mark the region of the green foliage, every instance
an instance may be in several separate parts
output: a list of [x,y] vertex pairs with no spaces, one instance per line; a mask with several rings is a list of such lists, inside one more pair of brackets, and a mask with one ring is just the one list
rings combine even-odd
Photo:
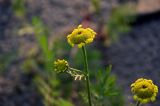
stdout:
[[42,78],[41,76],[37,76],[34,80],[35,84],[36,82],[37,87],[39,90],[42,96],[44,97],[43,102],[45,105],[46,106],[73,106],[70,102],[65,100],[60,97],[60,93],[55,86],[58,86],[59,84],[58,80],[53,80],[51,76],[47,77],[47,78],[46,80],[42,79]]
[[46,26],[42,23],[41,19],[37,17],[33,17],[32,19],[32,23],[34,28],[35,35],[38,41],[38,45],[39,44],[41,48],[43,53],[46,55],[47,55],[48,51],[48,38],[47,40],[48,32]]
[[23,72],[27,74],[28,73],[32,70],[37,70],[38,68],[37,64],[35,60],[31,58],[28,59],[27,59],[22,63],[21,67],[23,71]]
[[[88,58],[90,69],[90,74],[92,81],[91,85],[93,85],[91,89],[92,89],[92,97],[94,106],[123,106],[124,101],[123,100],[122,92],[119,88],[119,87],[116,83],[116,77],[113,75],[111,75],[111,65],[107,67],[105,71],[103,70],[101,62],[98,60],[101,60],[101,55],[100,51],[94,48],[94,50],[91,46],[91,48],[87,48],[87,51],[93,51],[91,52],[87,52]],[[74,58],[74,62],[75,66],[81,68],[83,64],[83,59],[81,53],[83,53],[79,50],[78,49],[77,53]],[[84,105],[88,103],[87,100],[87,96],[85,92],[86,91],[81,91],[80,95],[81,95],[82,98],[84,103],[82,104]],[[97,71],[98,70],[100,71]]]
[[63,99],[60,99],[56,102],[57,106],[74,106],[74,105],[67,101]]
[[[37,89],[42,96],[43,98],[43,102],[45,106],[73,106],[71,102],[70,101],[66,99],[66,100],[61,98],[62,94],[63,93],[59,87],[62,85],[60,85],[60,81],[57,77],[53,70],[53,62],[55,58],[56,54],[58,54],[56,50],[55,51],[56,45],[59,45],[57,41],[57,43],[53,43],[53,45],[51,48],[49,45],[48,37],[49,33],[48,32],[48,28],[44,24],[41,19],[37,17],[33,17],[32,20],[32,26],[30,27],[33,27],[35,36],[39,49],[39,51],[36,55],[25,58],[21,65],[21,67],[25,74],[30,73],[35,73],[35,75],[33,78],[33,82],[35,85]],[[0,61],[1,59],[3,62],[0,66],[1,70],[4,70],[8,65],[10,63],[11,55],[7,55],[4,57],[5,56],[0,57]],[[15,9],[15,13],[24,6],[24,1],[22,0],[17,0],[13,6]],[[25,11],[24,14],[21,14],[22,16],[25,15]],[[4,66],[4,60],[6,61]]]
[[48,39],[47,35],[48,37],[48,31],[44,24],[42,22],[38,17],[33,17],[32,19],[32,23],[34,28],[35,36],[37,39],[37,43],[38,43],[42,53],[43,58],[45,62],[45,67],[46,71],[52,71],[53,67],[53,64],[52,63],[54,59],[54,53],[53,51],[49,49]]
[[[73,105],[70,101],[66,99],[62,99],[62,92],[60,88],[61,88],[62,82],[60,82],[55,75],[55,73],[53,71],[51,72],[41,70],[40,68],[34,59],[28,59],[22,64],[23,68],[23,71],[24,69],[26,74],[27,72],[28,74],[29,70],[35,70],[36,74],[36,75],[33,79],[33,83],[34,83],[38,91],[41,95],[43,98],[43,100],[44,106],[73,106]],[[66,84],[62,87],[66,86],[67,88],[71,88],[66,85],[68,84]],[[66,94],[69,93],[68,91]]]
[[[87,47],[87,51],[93,51],[91,52],[87,52],[87,55],[89,63],[88,63],[90,68],[91,68],[93,72],[101,68],[101,62],[100,61],[102,57],[101,58],[101,54],[100,51],[95,48],[93,50],[93,47]],[[77,48],[76,55],[72,56],[74,63],[73,65],[79,69],[82,67],[84,62],[82,56],[82,52],[79,48],[78,50]],[[92,75],[94,73],[90,73],[92,77]]]
[[34,29],[35,35],[37,39],[37,43],[38,43],[41,50],[41,54],[42,54],[45,66],[43,70],[47,70],[46,71],[42,73],[44,74],[37,75],[34,81],[37,86],[38,89],[44,98],[44,102],[45,106],[72,106],[72,105],[69,101],[63,100],[65,99],[60,98],[61,94],[60,89],[58,89],[58,87],[60,83],[55,74],[53,70],[53,62],[55,58],[56,53],[55,48],[55,44],[51,50],[49,46],[48,35],[48,31],[44,24],[42,22],[38,17],[34,17],[32,18],[32,22]]
[[56,58],[61,57],[59,58],[65,57],[65,59],[69,59],[69,55],[67,54],[69,54],[71,50],[71,45],[70,47],[66,41],[66,38],[65,40],[63,36],[59,38],[57,38],[55,37],[52,45],[54,46],[52,51],[54,51],[55,55],[55,57],[58,57]]
[[134,21],[135,19],[135,10],[134,6],[127,5],[124,5],[117,7],[112,10],[111,15],[109,19],[106,28],[107,26],[107,33],[108,33],[111,40],[113,41],[117,41],[119,38],[119,34],[122,33],[127,32],[131,30],[130,24],[129,23]]
[[94,97],[93,101],[94,106],[123,106],[124,104],[123,105],[124,101],[123,103],[123,97],[118,85],[116,84],[116,80],[115,76],[111,75],[111,65],[106,68],[106,71],[99,70],[98,74],[96,73],[95,72],[96,81],[93,85],[92,83],[93,99]]
[[17,56],[16,52],[12,52],[8,53],[0,55],[0,73],[3,73],[7,68],[8,70],[8,68],[11,63],[16,57]]
[[20,17],[24,16],[26,11],[25,6],[25,0],[13,0],[13,4],[12,7],[14,11],[16,16]]
[[100,11],[100,0],[90,0],[93,7],[94,7],[94,11],[97,13],[101,12]]

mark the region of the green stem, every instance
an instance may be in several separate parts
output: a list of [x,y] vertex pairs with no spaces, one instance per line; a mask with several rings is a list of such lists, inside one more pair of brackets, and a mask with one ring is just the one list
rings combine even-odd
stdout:
[[140,102],[138,101],[137,100],[136,106],[140,106]]
[[88,98],[89,106],[92,106],[91,98],[90,85],[89,76],[88,63],[86,51],[85,46],[82,46],[82,50],[83,52],[85,65],[86,77],[86,82],[87,88]]
[[85,73],[77,69],[69,67],[69,70],[75,71],[81,73],[85,75]]

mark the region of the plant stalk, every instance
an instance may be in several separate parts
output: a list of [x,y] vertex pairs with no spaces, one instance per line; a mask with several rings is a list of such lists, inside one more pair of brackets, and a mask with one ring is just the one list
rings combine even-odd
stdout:
[[140,106],[140,102],[138,101],[137,100],[136,106]]
[[91,98],[90,85],[89,75],[88,64],[87,55],[86,51],[85,46],[82,46],[82,48],[84,59],[85,64],[83,65],[85,65],[86,77],[86,82],[87,88],[88,98],[89,106],[92,106]]

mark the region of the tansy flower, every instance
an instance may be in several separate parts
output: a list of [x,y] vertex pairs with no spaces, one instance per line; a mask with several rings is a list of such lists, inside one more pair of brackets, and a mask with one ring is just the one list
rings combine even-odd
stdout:
[[68,62],[63,59],[63,60],[58,59],[58,60],[54,62],[54,70],[58,73],[67,71],[68,67],[69,67]]
[[133,95],[134,99],[138,101],[143,104],[146,103],[155,101],[158,91],[158,87],[157,86],[153,84],[152,80],[149,80],[141,78],[137,80],[132,84],[131,85],[131,90],[134,95],[134,97]]
[[88,44],[92,42],[93,42],[94,38],[95,38],[96,32],[95,33],[92,29],[88,28],[82,28],[82,25],[79,25],[78,28],[74,29],[72,33],[67,36],[68,42],[71,46],[78,45],[79,49],[80,48],[86,44]]
[[57,59],[54,63],[54,71],[58,72],[56,73],[65,72],[71,75],[74,79],[75,80],[80,80],[84,78],[85,80],[85,76],[83,72],[77,69],[76,69],[69,67],[69,66],[68,62],[63,59],[63,60],[58,59],[58,61]]

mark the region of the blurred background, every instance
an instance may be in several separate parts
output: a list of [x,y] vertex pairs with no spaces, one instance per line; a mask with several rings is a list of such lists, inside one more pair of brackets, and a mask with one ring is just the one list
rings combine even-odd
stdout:
[[[53,61],[59,58],[68,60],[70,65],[78,69],[83,69],[83,64],[82,51],[77,48],[71,48],[66,39],[66,36],[71,33],[74,28],[81,24],[85,27],[89,27],[93,29],[97,32],[97,35],[94,43],[87,46],[90,74],[92,85],[91,87],[92,91],[92,99],[95,106],[133,106],[134,102],[130,90],[130,84],[134,82],[137,78],[143,77],[148,79],[152,79],[156,85],[160,86],[160,55],[159,57],[160,49],[160,0],[0,0],[0,106],[87,106],[87,98],[84,81],[76,81],[70,76],[66,74],[56,74],[53,70]],[[145,105],[148,106],[159,106],[160,102],[160,97],[158,96],[156,102]]]

